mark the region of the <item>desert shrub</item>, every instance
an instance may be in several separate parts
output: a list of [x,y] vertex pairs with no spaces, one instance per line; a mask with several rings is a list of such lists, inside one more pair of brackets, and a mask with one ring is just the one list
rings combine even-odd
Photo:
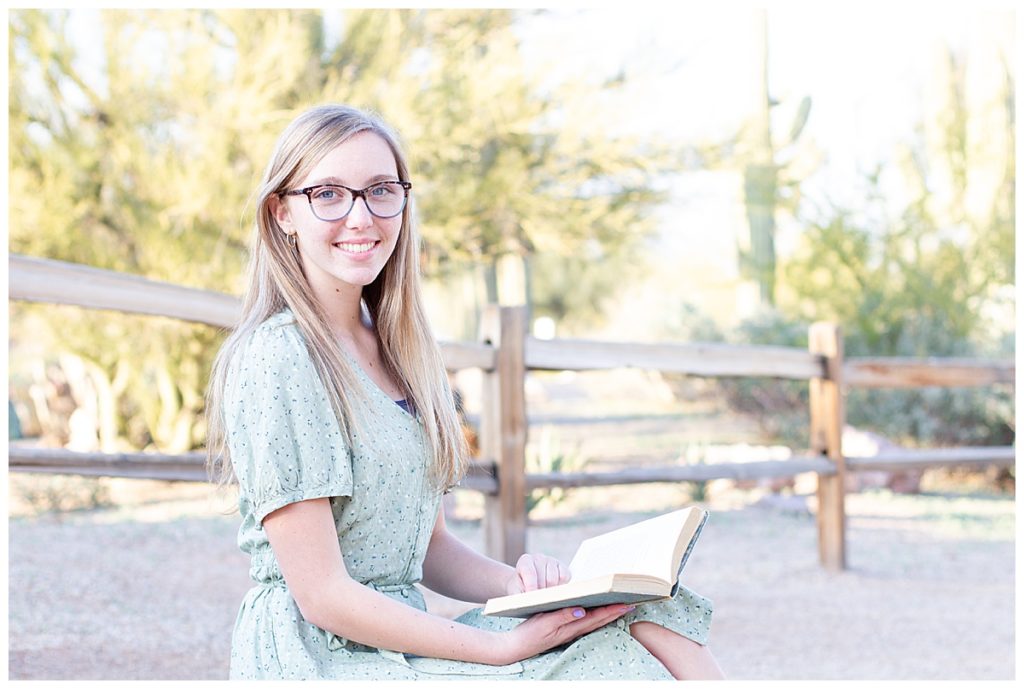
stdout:
[[[1013,388],[1007,384],[974,388],[850,389],[845,399],[847,424],[879,433],[904,446],[1011,445],[1015,438]],[[755,418],[769,440],[795,447],[807,446],[809,385],[804,381],[752,378],[720,378],[709,380],[709,392],[720,396],[729,409]],[[674,323],[673,340],[700,341],[806,348],[809,324],[768,309],[727,332],[718,329],[709,318],[688,304]],[[940,327],[924,322],[904,328],[893,352],[871,351],[868,338],[854,327],[843,333],[845,356],[922,356],[924,351],[930,356],[974,357],[992,354],[990,349],[983,354],[977,345],[944,333]],[[688,376],[667,373],[665,377],[679,397],[686,396],[692,389]]]
[[12,499],[17,503],[17,512],[24,514],[58,513],[107,507],[112,504],[107,480],[101,477],[90,477],[71,475],[49,475],[20,473],[10,475],[9,484]]
[[[546,425],[541,427],[536,445],[528,447],[525,460],[527,473],[574,473],[582,470],[585,464],[578,445],[571,450],[564,447],[553,427]],[[560,487],[534,488],[526,497],[526,508],[528,514],[544,503],[553,506],[563,501],[567,495],[567,490]]]
[[900,444],[910,446],[999,445],[1012,445],[1014,440],[1012,389],[1007,386],[992,386],[979,388],[927,388],[903,390],[899,389],[851,389],[846,397],[848,423],[859,428],[865,428],[894,439]]
[[[808,413],[807,409],[808,387],[805,382],[771,378],[698,378],[682,374],[666,373],[662,375],[678,399],[692,399],[699,396],[718,399],[728,411],[746,415],[755,419],[767,439],[792,446],[806,445],[807,441]],[[763,312],[758,317],[745,321],[731,331],[723,330],[706,314],[691,304],[684,304],[676,317],[667,321],[665,331],[673,341],[807,347],[807,329],[800,323],[787,320],[775,312]]]

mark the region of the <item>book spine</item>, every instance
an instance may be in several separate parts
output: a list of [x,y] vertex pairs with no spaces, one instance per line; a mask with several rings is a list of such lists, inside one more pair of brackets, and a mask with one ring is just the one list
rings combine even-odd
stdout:
[[671,591],[671,596],[675,596],[679,585],[679,578],[694,546],[698,540],[703,528],[707,521],[709,513],[705,512],[700,522],[683,555],[677,572],[676,579]]

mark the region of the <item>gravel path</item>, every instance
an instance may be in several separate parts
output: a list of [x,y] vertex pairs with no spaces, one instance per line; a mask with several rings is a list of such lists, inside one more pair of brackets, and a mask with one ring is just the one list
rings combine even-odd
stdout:
[[[738,679],[1014,679],[1014,571],[1015,507],[1012,499],[983,498],[909,497],[877,493],[850,496],[848,571],[832,576],[817,566],[815,522],[802,498],[709,505],[714,514],[687,569],[687,584],[716,602],[711,646],[728,677]],[[195,499],[65,515],[12,519],[9,524],[9,675],[11,679],[225,679],[231,631],[237,607],[249,585],[247,558],[236,549],[237,515],[223,516],[214,501]],[[530,528],[530,547],[568,560],[580,539],[651,515],[643,512],[607,511],[552,517]],[[451,527],[470,544],[481,546],[479,521],[457,518]],[[654,505],[641,494],[622,492],[615,504]],[[453,612],[461,606],[432,596],[429,604],[438,612]]]

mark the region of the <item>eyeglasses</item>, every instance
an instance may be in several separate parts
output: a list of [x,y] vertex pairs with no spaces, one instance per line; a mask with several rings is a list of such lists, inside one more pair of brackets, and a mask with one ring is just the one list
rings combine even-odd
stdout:
[[382,219],[392,218],[400,214],[406,206],[412,183],[407,181],[386,181],[371,185],[361,190],[352,189],[343,185],[331,184],[317,185],[283,193],[282,196],[305,195],[308,199],[311,210],[318,219],[327,222],[337,221],[347,216],[351,211],[357,198],[362,198],[371,214]]

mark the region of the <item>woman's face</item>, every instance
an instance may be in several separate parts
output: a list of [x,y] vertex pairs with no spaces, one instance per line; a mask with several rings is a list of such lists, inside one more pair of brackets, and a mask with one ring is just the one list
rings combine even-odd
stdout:
[[[271,208],[281,228],[288,234],[295,234],[299,253],[305,274],[315,294],[322,300],[336,294],[354,291],[361,293],[362,288],[375,280],[392,254],[399,238],[403,214],[384,219],[370,214],[364,198],[358,198],[346,216],[334,221],[321,220],[314,214],[306,194],[270,198]],[[336,184],[359,190],[382,181],[395,181],[399,179],[394,155],[385,140],[376,133],[365,131],[353,136],[325,155],[308,174],[293,185],[292,189],[300,189],[324,184]]]

